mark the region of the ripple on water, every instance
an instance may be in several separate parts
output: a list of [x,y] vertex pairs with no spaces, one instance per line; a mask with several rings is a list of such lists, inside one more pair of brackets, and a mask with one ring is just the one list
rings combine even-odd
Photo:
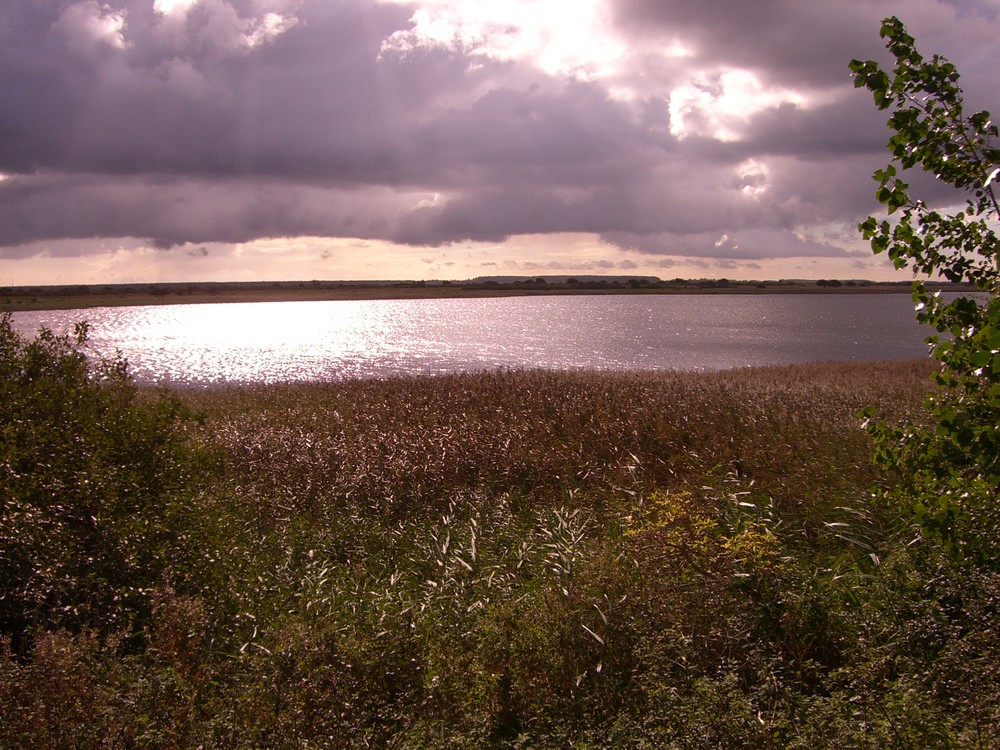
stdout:
[[175,385],[316,381],[523,367],[558,369],[673,369],[698,370],[817,361],[915,358],[926,355],[925,330],[916,324],[909,296],[905,294],[833,295],[550,296],[485,299],[392,300],[177,305],[15,313],[14,326],[23,333],[32,333],[41,324],[62,332],[84,318],[91,324],[91,348],[107,357],[119,349],[127,358],[137,380]]

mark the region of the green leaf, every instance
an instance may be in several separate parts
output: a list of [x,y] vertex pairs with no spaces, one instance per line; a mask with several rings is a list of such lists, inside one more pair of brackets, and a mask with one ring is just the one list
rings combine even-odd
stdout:
[[[926,337],[933,357],[943,366],[933,377],[941,389],[928,400],[926,422],[893,429],[866,418],[866,426],[875,441],[875,462],[898,469],[903,479],[898,489],[927,535],[940,541],[949,552],[963,555],[995,545],[995,529],[1000,527],[1000,510],[996,504],[1000,478],[1000,305],[996,296],[1000,286],[1000,243],[994,231],[1000,223],[1000,207],[991,189],[1000,176],[1000,151],[994,142],[998,130],[985,110],[965,118],[958,69],[937,54],[928,61],[916,50],[914,40],[897,17],[884,18],[880,32],[896,63],[890,72],[871,61],[850,61],[856,87],[867,87],[877,108],[891,110],[887,122],[892,134],[886,145],[893,161],[872,175],[878,185],[874,196],[890,215],[899,212],[895,226],[870,216],[857,226],[876,254],[887,251],[896,269],[911,267],[927,277],[971,285],[987,298],[961,297],[947,304],[929,294],[919,280],[914,286],[917,321],[944,335]],[[897,176],[899,169],[919,167],[952,189],[964,191],[968,197],[965,208],[949,214],[935,210]],[[970,524],[969,518],[985,518],[981,532]]]

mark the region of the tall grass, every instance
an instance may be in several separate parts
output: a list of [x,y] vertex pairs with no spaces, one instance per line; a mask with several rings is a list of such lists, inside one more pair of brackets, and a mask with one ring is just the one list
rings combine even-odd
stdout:
[[574,488],[611,490],[703,481],[704,475],[736,470],[769,483],[768,491],[790,498],[815,490],[818,472],[847,485],[871,477],[868,440],[860,431],[856,411],[870,403],[890,411],[913,410],[928,387],[924,363],[752,369],[712,374],[658,374],[522,371],[311,385],[258,387],[185,394],[190,403],[210,415],[212,439],[226,446],[233,478],[257,494],[286,498],[301,509],[322,497],[321,508],[334,499],[350,504],[353,498],[393,518],[448,503],[452,492],[470,488],[529,494],[537,501],[557,497]]
[[996,576],[955,571],[916,535],[901,512],[873,498],[871,488],[893,480],[876,472],[857,411],[872,404],[889,418],[916,417],[929,386],[929,364],[894,362],[751,369],[718,373],[622,373],[511,371],[324,384],[242,387],[179,394],[204,419],[187,427],[190,441],[215,452],[177,532],[202,554],[165,565],[139,645],[89,629],[38,632],[30,650],[10,649],[0,660],[0,747],[829,747],[997,746],[998,697]]

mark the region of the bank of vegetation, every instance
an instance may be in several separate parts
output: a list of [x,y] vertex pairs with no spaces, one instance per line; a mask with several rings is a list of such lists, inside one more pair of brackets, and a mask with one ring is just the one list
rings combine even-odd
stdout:
[[[405,299],[490,298],[494,297],[631,294],[656,295],[729,294],[908,293],[909,282],[875,282],[860,280],[784,280],[750,281],[722,279],[683,279],[663,280],[652,277],[485,277],[463,281],[354,281],[134,283],[124,284],[21,286],[0,287],[0,311],[24,311],[62,309],[86,309],[95,307],[242,302],[347,301]],[[969,291],[968,284],[940,282],[932,286],[934,291]]]
[[847,363],[695,374],[508,371],[422,378],[159,393],[135,388],[122,362],[87,363],[85,336],[23,338],[0,326],[0,452],[0,747],[996,747],[1000,693],[1000,580],[989,565],[950,555],[941,542],[921,535],[909,510],[877,491],[898,479],[875,465],[858,410],[871,404],[890,422],[920,418],[931,365],[923,362]]

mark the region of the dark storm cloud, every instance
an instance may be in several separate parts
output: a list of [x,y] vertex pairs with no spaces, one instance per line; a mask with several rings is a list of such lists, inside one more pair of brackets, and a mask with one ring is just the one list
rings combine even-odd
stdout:
[[[844,255],[842,244],[806,239],[802,225],[855,221],[872,208],[869,173],[884,160],[885,120],[851,84],[846,61],[880,54],[879,18],[899,12],[926,49],[950,52],[979,96],[996,98],[997,18],[991,5],[970,9],[937,1],[832,3],[771,0],[750,3],[619,0],[610,4],[615,29],[637,47],[612,83],[633,87],[632,97],[615,96],[601,79],[587,81],[548,74],[529,60],[496,60],[459,45],[391,48],[385,40],[412,27],[413,6],[380,4],[372,0],[199,0],[185,13],[157,14],[151,0],[13,0],[0,7],[0,175],[0,254],[13,259],[38,240],[128,237],[148,239],[159,247],[303,235],[384,239],[415,245],[438,245],[465,240],[497,241],[522,233],[587,232],[643,253],[729,258]],[[687,134],[671,132],[671,91],[696,84],[710,97],[726,94],[722,71],[733,66],[753,73],[763,90],[798,93],[736,114],[736,136],[724,141],[711,131],[710,114],[692,107],[685,115],[700,126]],[[681,41],[685,54],[652,67],[646,51]]]
[[151,179],[141,176],[94,177],[88,175],[71,177],[45,176],[10,180],[0,184],[0,230],[11,245],[39,239],[140,236],[151,239],[157,247],[165,248],[186,243],[243,242],[259,238],[298,234],[371,238],[387,236],[390,222],[417,202],[413,197],[378,188],[363,190],[337,190],[309,184],[294,184],[286,181],[165,178]]
[[648,146],[642,142],[643,130],[630,111],[611,100],[598,85],[571,82],[548,85],[544,90],[535,84],[522,88],[497,88],[489,91],[465,108],[449,108],[414,130],[408,151],[427,171],[443,168],[452,171],[455,184],[468,186],[488,183],[563,186],[589,186],[630,181],[646,170]]
[[206,0],[194,6],[180,28],[152,12],[152,3],[135,0],[115,7],[125,20],[120,46],[113,39],[94,37],[84,19],[107,22],[115,16],[111,7],[85,1],[74,3],[14,3],[3,49],[0,94],[5,105],[0,116],[0,170],[10,172],[45,170],[123,174],[162,173],[319,175],[349,180],[383,168],[392,155],[392,126],[400,114],[380,95],[376,69],[380,40],[405,23],[407,13],[401,9],[342,2],[314,2],[294,27],[254,49],[244,40],[253,23],[222,0]]
[[887,58],[877,34],[883,17],[899,15],[918,38],[932,38],[936,51],[952,56],[976,48],[995,48],[995,24],[998,9],[994,3],[946,2],[939,0],[816,2],[797,0],[755,0],[751,2],[732,2],[728,0],[701,0],[695,3],[676,0],[616,0],[612,4],[615,21],[631,35],[656,38],[665,34],[680,36],[695,57],[717,65],[733,65],[763,72],[773,82],[797,86],[839,87],[844,82],[846,61],[853,57]]

